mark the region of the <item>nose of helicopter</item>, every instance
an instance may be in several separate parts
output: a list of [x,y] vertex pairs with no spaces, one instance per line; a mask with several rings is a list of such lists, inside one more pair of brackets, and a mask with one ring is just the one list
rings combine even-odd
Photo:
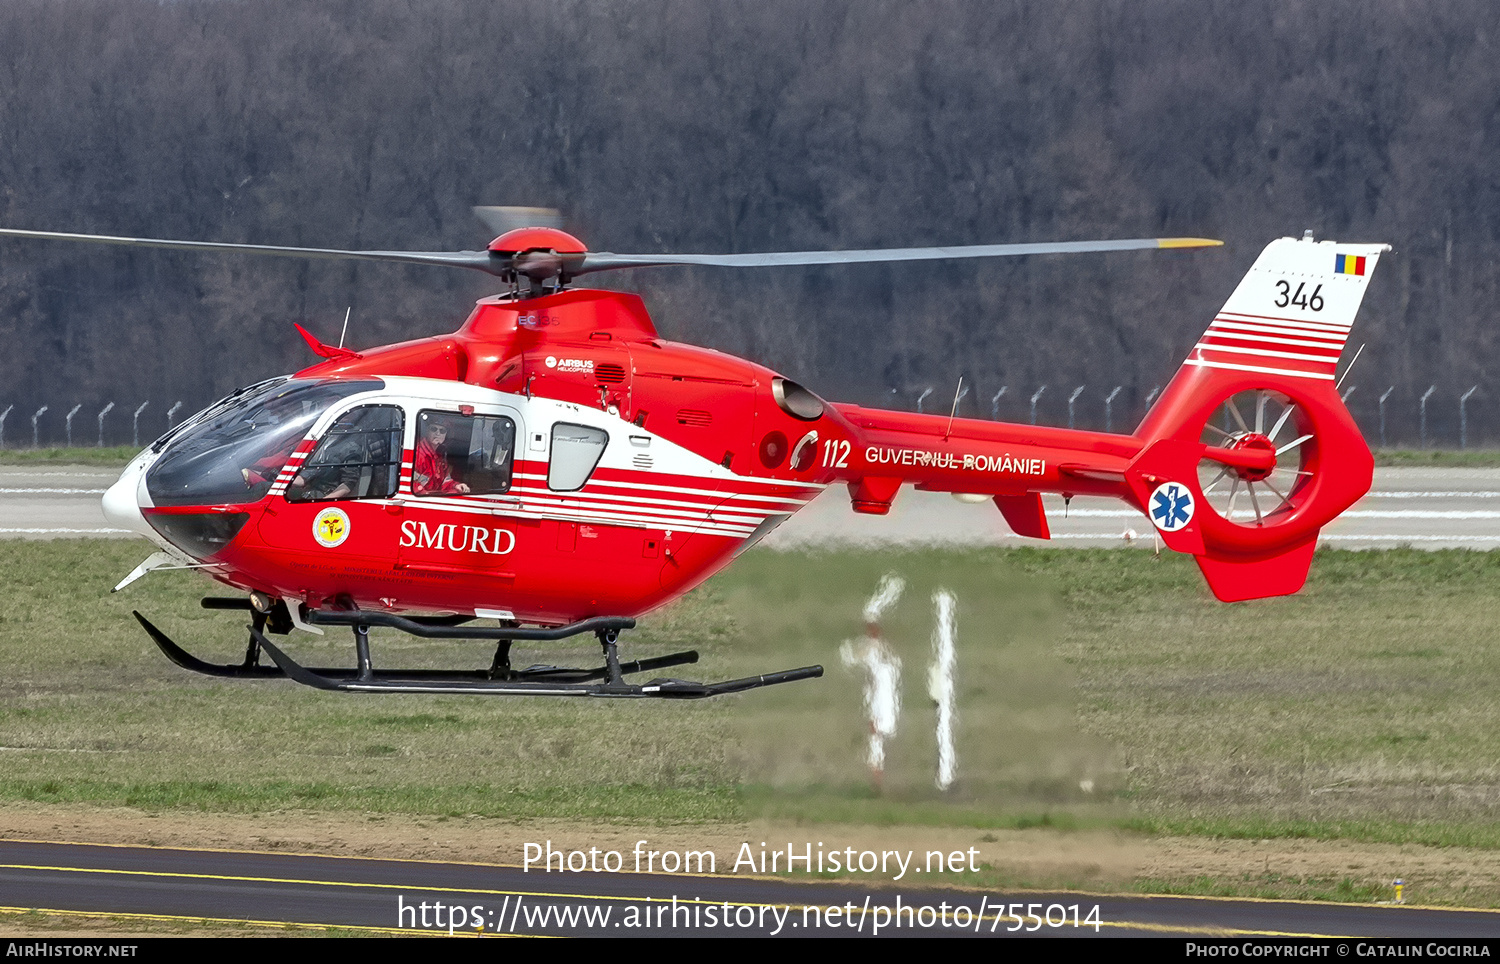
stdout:
[[106,491],[102,501],[104,515],[111,525],[126,529],[148,537],[153,537],[153,531],[146,522],[140,508],[143,496],[142,481],[145,471],[145,464],[138,458],[126,468],[119,480]]

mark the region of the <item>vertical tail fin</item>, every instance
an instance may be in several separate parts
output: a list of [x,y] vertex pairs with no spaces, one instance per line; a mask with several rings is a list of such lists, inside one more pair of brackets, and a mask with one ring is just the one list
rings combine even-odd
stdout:
[[1229,601],[1295,593],[1304,583],[1319,530],[1367,492],[1374,472],[1372,455],[1335,389],[1335,371],[1374,268],[1388,245],[1350,244],[1283,238],[1268,245],[1187,357],[1184,364],[1135,433],[1150,443],[1127,471],[1127,482],[1170,548],[1194,554],[1216,597]]

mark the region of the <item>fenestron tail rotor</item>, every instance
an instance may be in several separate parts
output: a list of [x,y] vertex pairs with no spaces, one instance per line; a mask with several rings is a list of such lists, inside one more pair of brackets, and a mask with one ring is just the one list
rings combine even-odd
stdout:
[[1200,462],[1199,477],[1202,492],[1214,512],[1233,524],[1258,528],[1278,524],[1294,510],[1316,474],[1314,438],[1310,420],[1298,417],[1298,406],[1286,394],[1270,389],[1255,389],[1230,395],[1217,409],[1222,426],[1210,420],[1203,427],[1200,440],[1206,444],[1233,450],[1274,453],[1274,464],[1266,470],[1228,465],[1211,458]]

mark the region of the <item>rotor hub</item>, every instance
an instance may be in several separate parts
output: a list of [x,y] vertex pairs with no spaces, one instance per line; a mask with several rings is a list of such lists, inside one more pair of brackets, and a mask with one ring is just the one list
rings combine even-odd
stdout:
[[577,238],[559,229],[547,227],[526,227],[508,231],[493,240],[487,248],[492,262],[500,262],[495,274],[517,286],[521,278],[527,278],[530,284],[529,296],[536,297],[556,292],[566,287],[587,251],[586,246]]
[[492,254],[514,255],[530,251],[549,251],[559,254],[585,254],[588,250],[582,241],[570,234],[559,229],[546,227],[525,227],[509,231],[495,238],[487,247]]
[[1259,455],[1268,453],[1270,457],[1269,464],[1263,467],[1247,466],[1234,466],[1231,470],[1241,479],[1248,482],[1262,482],[1271,476],[1276,467],[1276,446],[1266,435],[1256,432],[1247,432],[1236,437],[1227,447],[1231,450]]

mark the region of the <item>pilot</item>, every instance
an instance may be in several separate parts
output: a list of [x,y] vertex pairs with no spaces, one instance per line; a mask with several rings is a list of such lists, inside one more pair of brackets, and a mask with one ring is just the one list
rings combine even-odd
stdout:
[[388,432],[360,425],[358,418],[350,414],[339,419],[307,465],[305,473],[298,473],[291,487],[304,490],[303,494],[288,497],[297,500],[311,499],[330,500],[366,497],[372,495],[370,488],[381,470],[391,466]]
[[414,492],[419,495],[438,494],[466,494],[470,492],[470,486],[454,479],[447,459],[441,450],[447,441],[448,427],[444,420],[424,415],[424,423],[414,458],[412,481]]
[[[248,490],[264,486],[267,490],[288,460],[297,443],[298,439],[294,437],[274,447],[271,453],[257,460],[249,467],[241,469],[241,476]],[[305,484],[305,480],[299,475],[293,481],[293,486],[299,487]]]

